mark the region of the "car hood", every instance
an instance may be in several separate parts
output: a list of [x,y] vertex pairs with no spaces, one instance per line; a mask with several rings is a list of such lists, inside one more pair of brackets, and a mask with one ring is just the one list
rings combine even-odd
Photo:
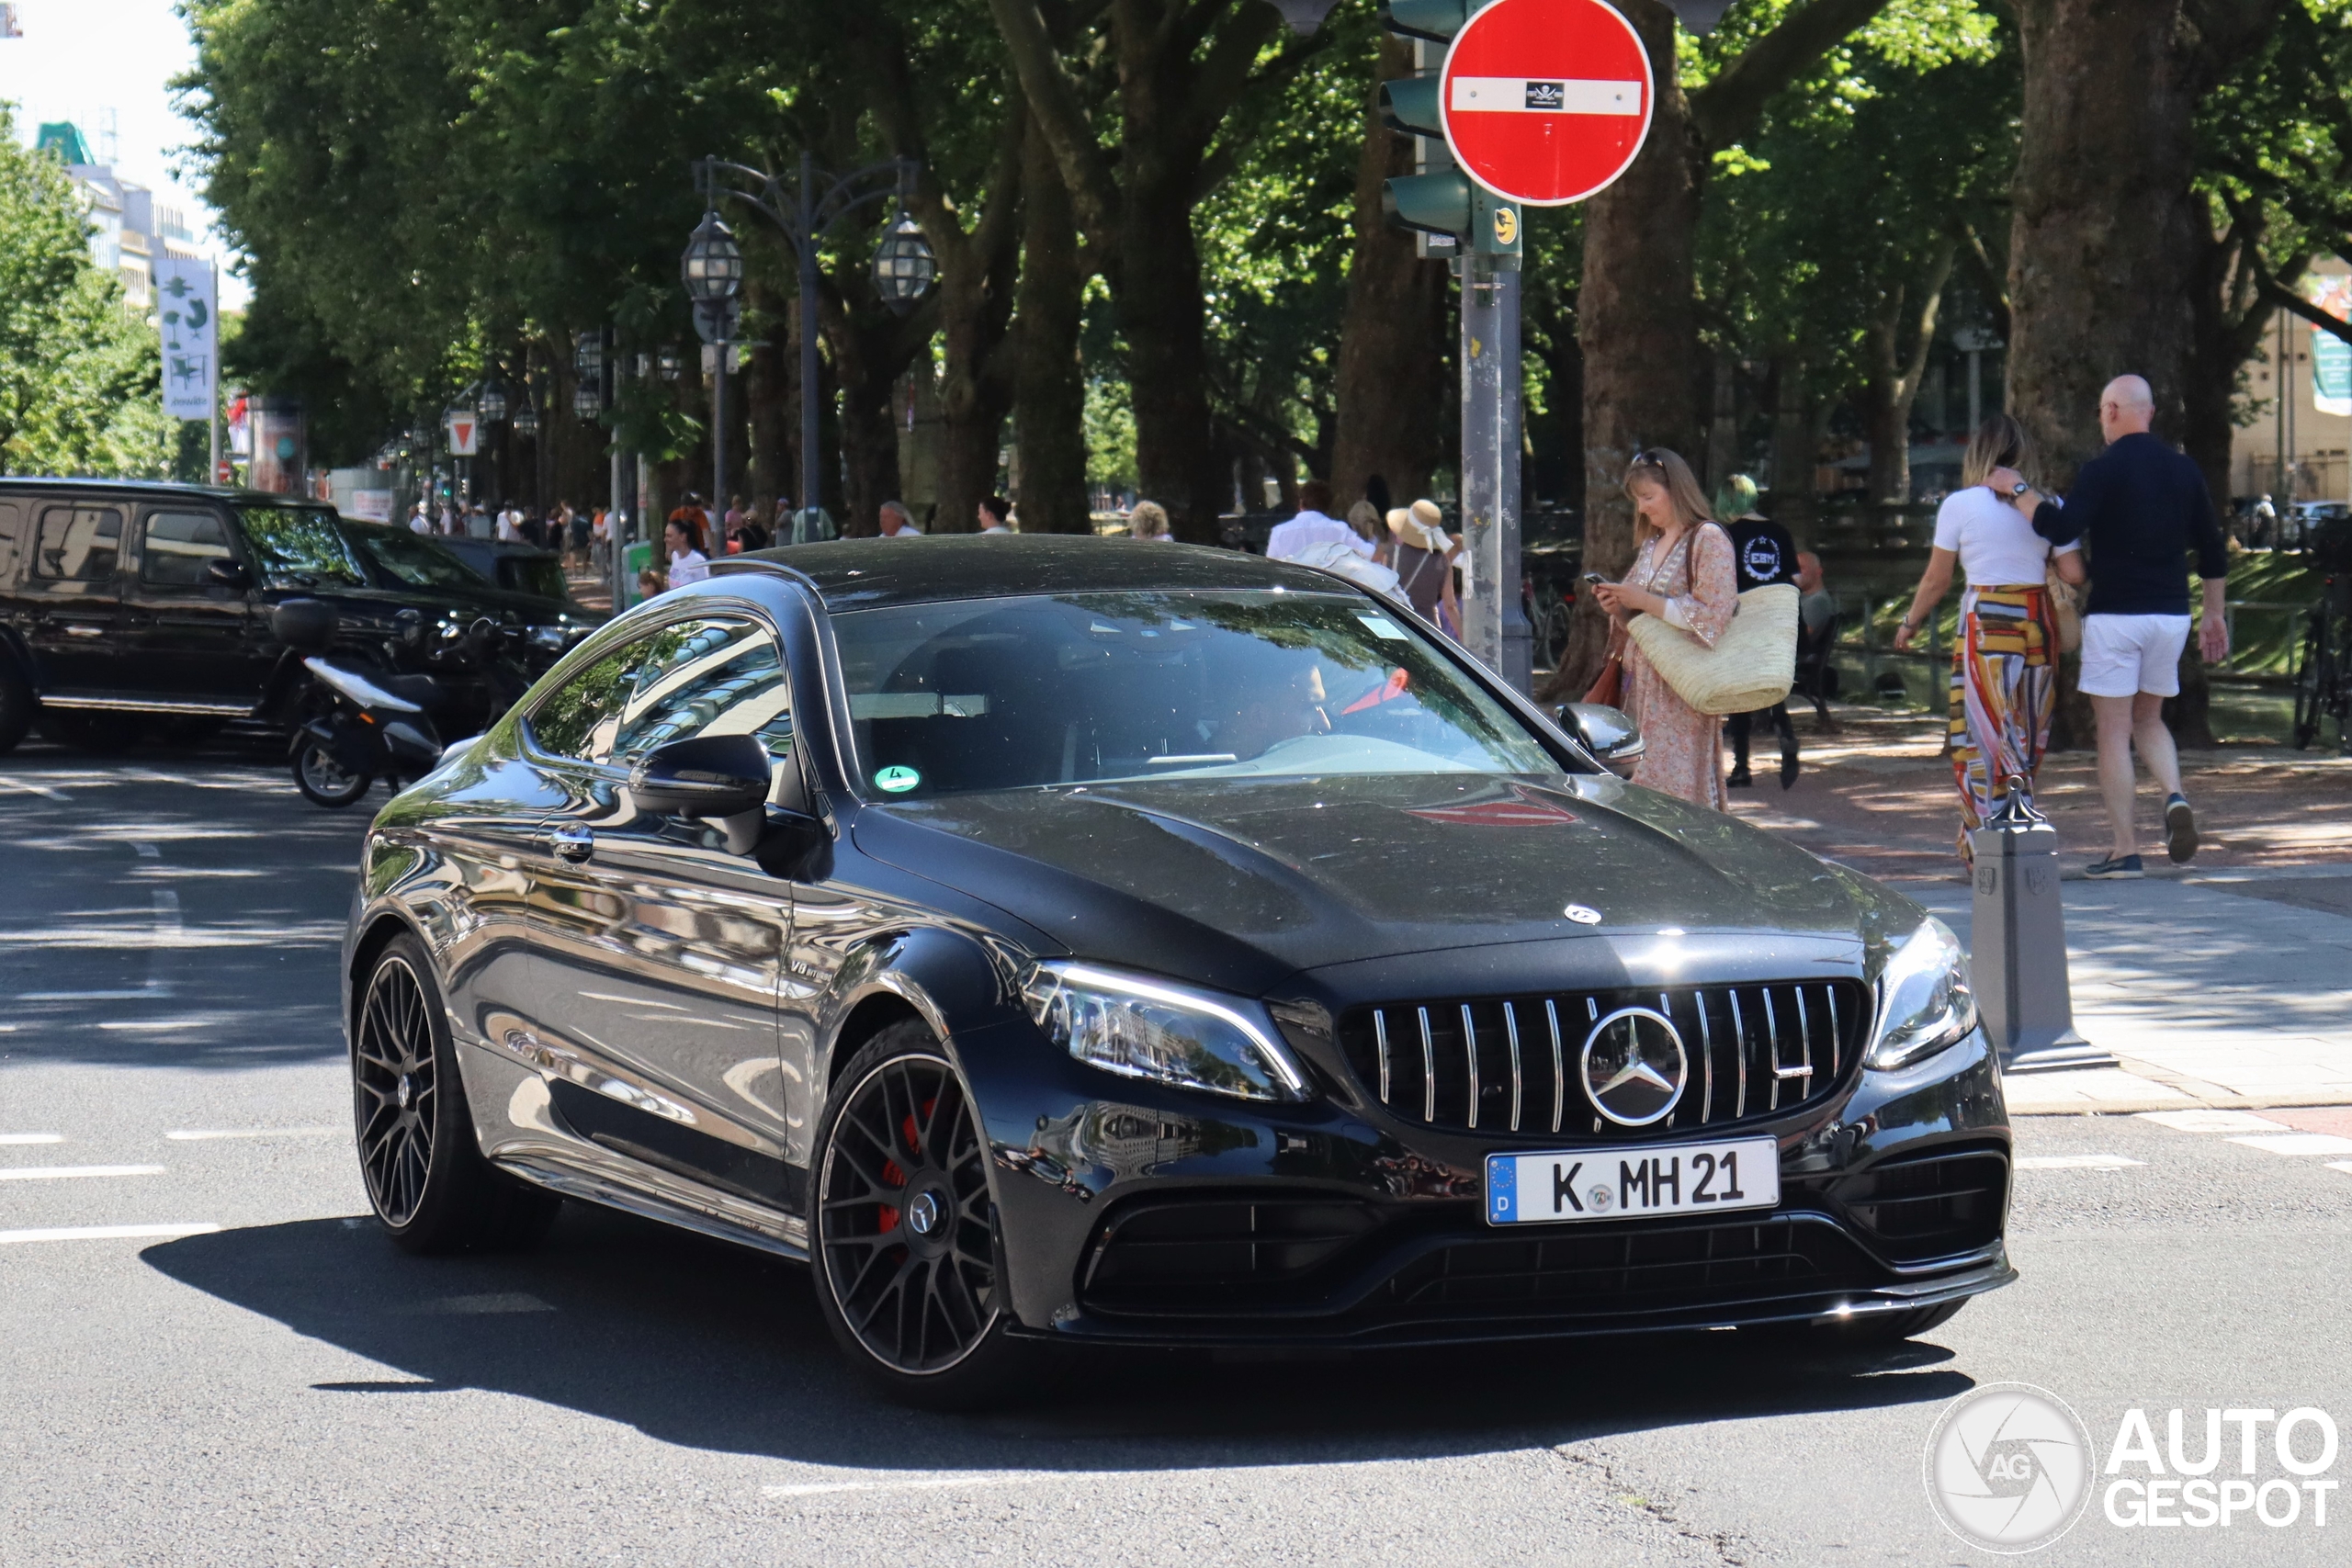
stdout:
[[[978,794],[864,807],[852,830],[861,852],[990,901],[1090,957],[1185,973],[1209,959],[1228,983],[1253,989],[1286,973],[1410,953],[1682,930],[1691,937],[1829,938],[1843,949],[1883,943],[1883,926],[1916,924],[1917,909],[1863,878],[1732,818],[1607,776],[1534,782],[1477,774],[1143,783]],[[1599,919],[1570,918],[1571,904]]]

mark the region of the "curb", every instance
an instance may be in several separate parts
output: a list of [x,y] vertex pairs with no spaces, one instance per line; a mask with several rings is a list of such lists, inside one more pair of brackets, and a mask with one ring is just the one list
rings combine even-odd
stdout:
[[2108,1100],[2060,1106],[2009,1103],[2008,1110],[2011,1117],[2131,1114],[2151,1111],[2199,1110],[2238,1110],[2252,1111],[2352,1105],[2352,1092],[2300,1092],[2267,1095],[2211,1095]]

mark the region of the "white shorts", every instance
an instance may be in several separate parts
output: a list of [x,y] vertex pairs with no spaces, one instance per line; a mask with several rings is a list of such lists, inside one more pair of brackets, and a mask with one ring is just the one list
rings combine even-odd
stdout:
[[2083,618],[2079,689],[2087,695],[2126,698],[2142,693],[2170,697],[2179,693],[2177,666],[2192,624],[2188,615],[2094,614]]

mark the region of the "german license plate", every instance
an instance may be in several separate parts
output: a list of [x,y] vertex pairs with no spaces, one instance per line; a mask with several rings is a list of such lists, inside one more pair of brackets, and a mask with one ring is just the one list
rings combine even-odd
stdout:
[[1779,1201],[1779,1164],[1776,1140],[1763,1137],[1707,1144],[1488,1156],[1486,1162],[1487,1218],[1495,1225],[1606,1220],[1773,1207]]

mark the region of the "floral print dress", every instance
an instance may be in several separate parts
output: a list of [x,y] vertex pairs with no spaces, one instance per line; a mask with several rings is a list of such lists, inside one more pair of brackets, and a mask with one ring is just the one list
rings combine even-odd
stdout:
[[[1726,807],[1721,758],[1721,717],[1696,711],[1678,694],[1629,637],[1623,645],[1625,709],[1640,727],[1645,747],[1633,775],[1634,782],[1720,811]],[[1734,548],[1728,535],[1719,525],[1702,524],[1686,530],[1670,550],[1661,552],[1658,534],[1648,537],[1623,582],[1657,594],[1667,602],[1665,619],[1711,648],[1728,627],[1738,605]]]

